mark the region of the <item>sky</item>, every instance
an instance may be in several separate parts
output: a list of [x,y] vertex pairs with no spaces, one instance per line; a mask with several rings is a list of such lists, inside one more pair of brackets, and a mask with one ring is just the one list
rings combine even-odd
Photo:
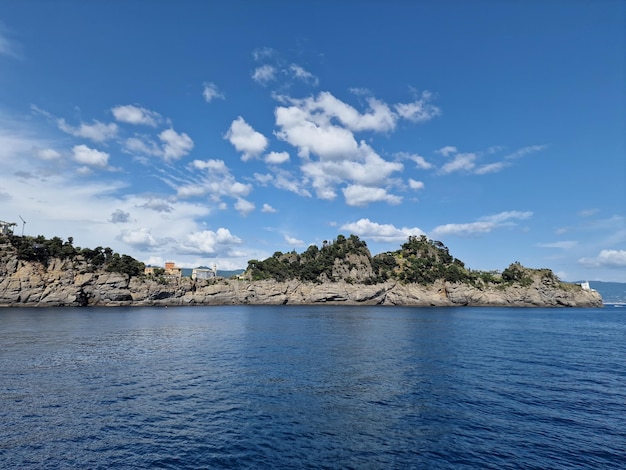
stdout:
[[108,247],[158,267],[171,260],[181,267],[214,266],[224,270],[246,268],[249,260],[323,244],[340,234],[360,236],[373,254],[396,250],[413,234],[441,241],[472,270],[502,270],[515,260],[531,268],[550,268],[565,281],[594,280],[626,282],[626,4],[622,1],[350,1],[66,1],[0,0],[0,220],[16,223],[15,234],[72,237],[75,247]]

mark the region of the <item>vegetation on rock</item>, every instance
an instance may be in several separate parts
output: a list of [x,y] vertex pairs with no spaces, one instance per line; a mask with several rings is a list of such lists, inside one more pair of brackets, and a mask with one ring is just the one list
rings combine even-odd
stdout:
[[84,262],[89,270],[103,269],[109,272],[115,272],[131,276],[140,276],[144,271],[145,264],[128,255],[115,253],[111,248],[96,247],[96,249],[73,247],[73,238],[69,237],[65,243],[59,236],[48,239],[41,235],[34,237],[27,236],[7,235],[7,239],[16,252],[17,259],[26,261],[39,262],[46,267],[51,259],[71,260],[78,262]]
[[321,248],[316,245],[310,245],[304,252],[299,254],[294,251],[287,253],[276,252],[273,256],[265,260],[249,260],[246,276],[251,280],[273,279],[280,281],[295,279],[315,282],[336,281],[341,280],[366,284],[373,284],[393,280],[408,284],[428,285],[438,281],[469,284],[479,288],[488,285],[502,286],[519,285],[526,287],[532,284],[535,277],[539,275],[545,284],[557,285],[562,284],[550,270],[544,269],[536,270],[523,267],[519,262],[513,263],[501,273],[495,272],[476,271],[466,268],[463,262],[450,254],[449,250],[442,242],[429,239],[425,236],[410,236],[399,250],[386,252],[372,256],[365,242],[355,235],[345,236],[339,235],[333,242],[324,242]]

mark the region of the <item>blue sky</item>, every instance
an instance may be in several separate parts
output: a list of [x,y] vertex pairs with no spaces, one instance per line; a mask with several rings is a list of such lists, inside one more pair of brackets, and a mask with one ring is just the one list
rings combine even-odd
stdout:
[[172,261],[183,267],[217,264],[220,269],[246,268],[248,259],[263,259],[278,251],[302,250],[340,235],[356,234],[366,241],[373,254],[398,249],[408,236],[422,234],[445,243],[470,269],[502,269],[515,260],[531,267],[549,267],[565,280],[626,281],[625,4],[620,1],[328,2],[0,1],[0,220],[18,223],[16,234],[73,237],[75,246],[107,246],[154,265]]

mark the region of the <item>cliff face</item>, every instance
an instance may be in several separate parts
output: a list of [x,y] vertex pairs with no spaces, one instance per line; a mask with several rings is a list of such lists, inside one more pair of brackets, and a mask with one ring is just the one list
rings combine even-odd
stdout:
[[[271,280],[253,281],[227,280],[223,279],[211,280],[172,279],[160,282],[151,278],[135,277],[100,270],[91,272],[78,260],[51,259],[46,267],[38,262],[21,261],[5,252],[0,258],[0,306],[117,306],[257,304],[261,305],[306,304],[452,306],[569,307],[601,307],[603,301],[597,292],[583,290],[580,286],[549,282],[539,276],[535,277],[530,285],[523,287],[519,285],[501,286],[482,285],[477,287],[468,284],[439,281],[427,286],[393,281],[369,285],[342,281],[334,282],[311,283],[295,280],[280,282]],[[360,277],[358,272],[351,272],[354,278]]]

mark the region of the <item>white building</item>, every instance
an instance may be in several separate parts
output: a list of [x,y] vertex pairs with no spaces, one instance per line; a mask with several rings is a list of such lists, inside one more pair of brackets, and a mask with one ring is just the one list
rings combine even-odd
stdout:
[[0,221],[0,234],[3,235],[12,235],[13,233],[13,227],[17,225],[16,223],[11,223],[3,221]]
[[199,279],[203,280],[214,278],[217,276],[217,266],[214,264],[213,269],[205,268],[193,268],[191,276],[193,280]]

